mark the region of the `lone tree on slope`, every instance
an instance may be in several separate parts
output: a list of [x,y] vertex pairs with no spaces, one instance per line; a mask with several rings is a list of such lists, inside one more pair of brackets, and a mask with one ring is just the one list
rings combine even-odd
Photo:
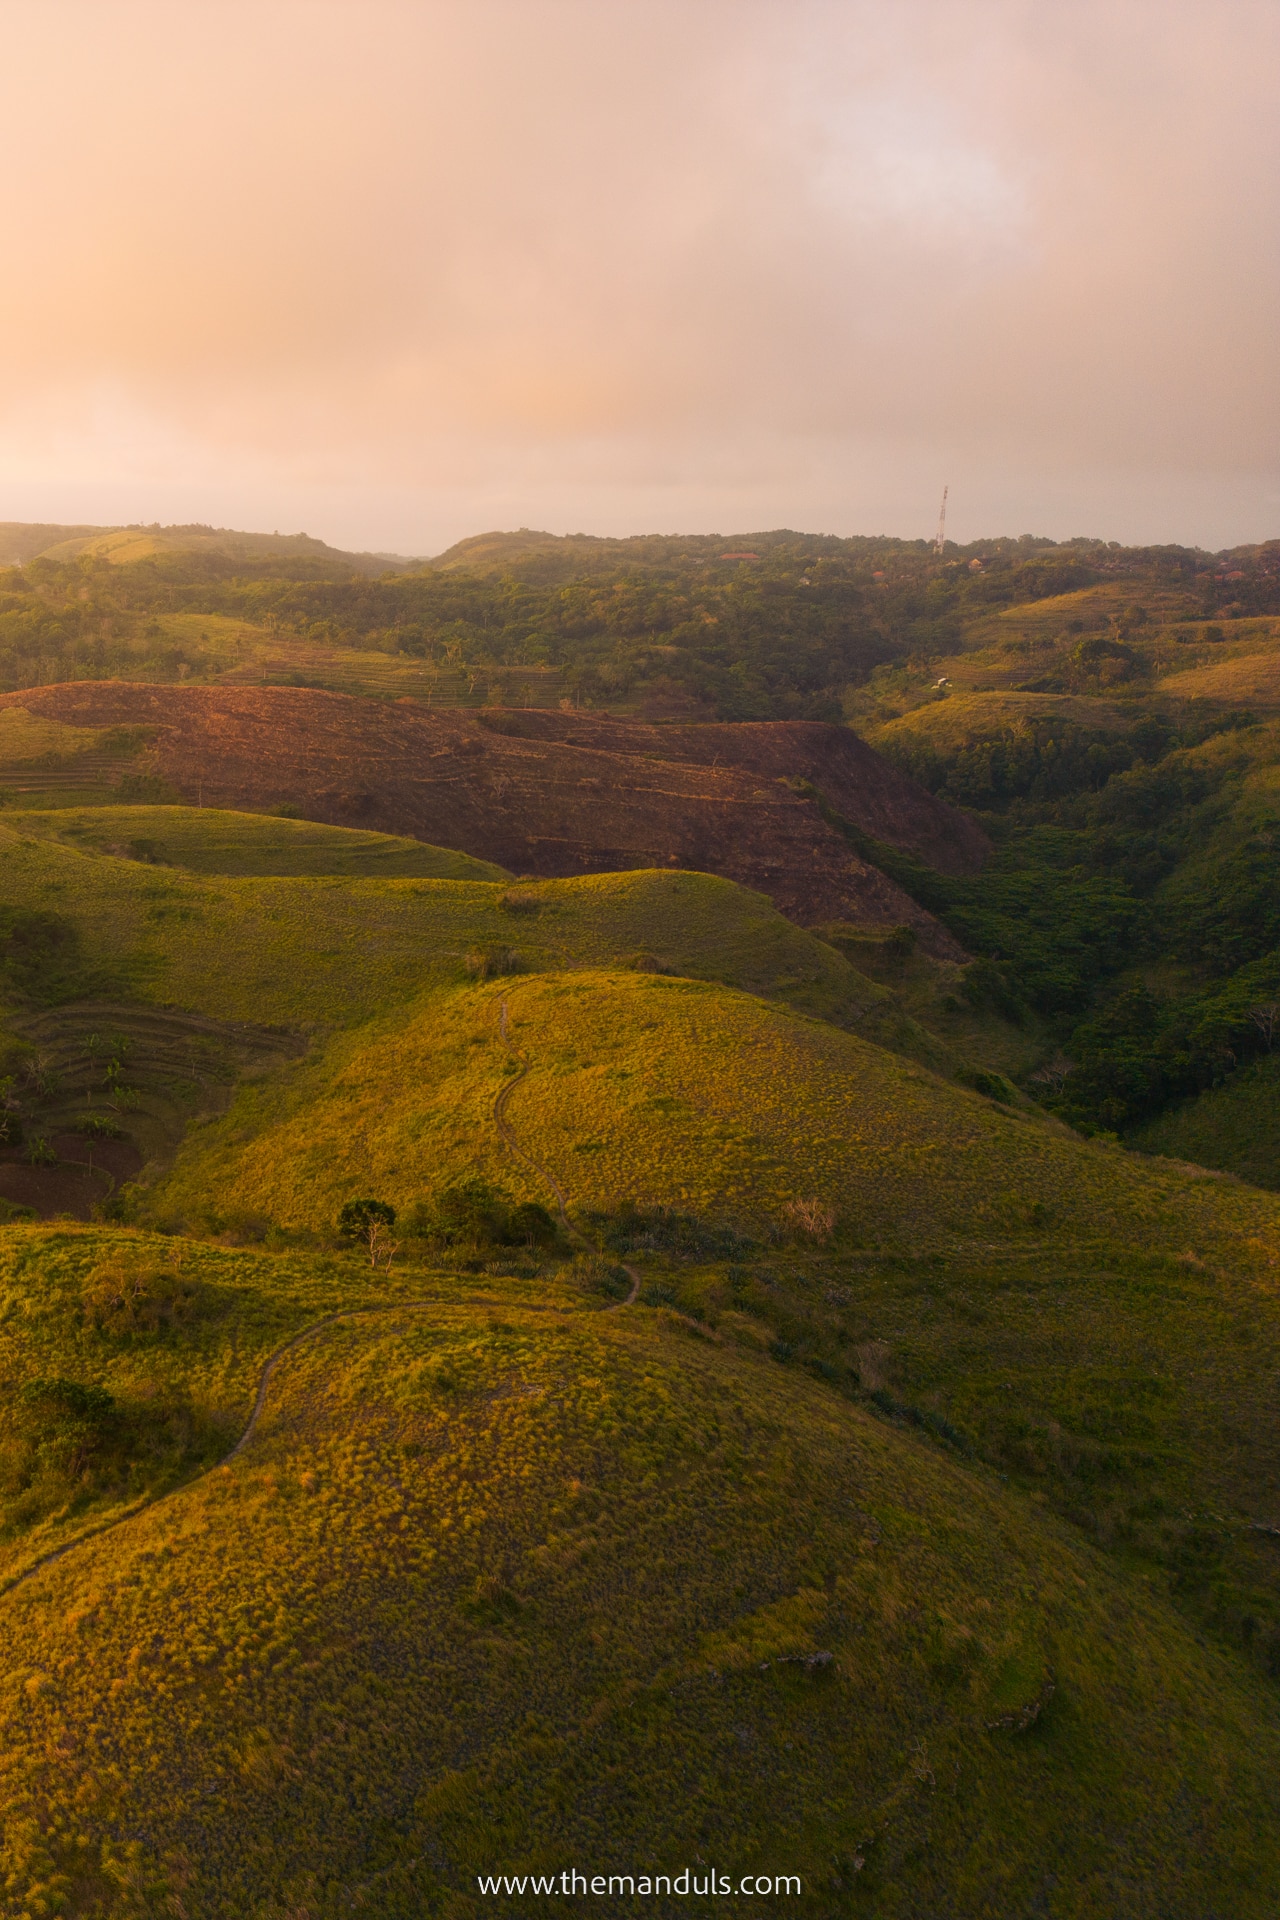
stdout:
[[382,1259],[389,1270],[399,1243],[390,1241],[390,1232],[396,1222],[396,1209],[385,1202],[370,1198],[348,1201],[341,1209],[338,1221],[338,1232],[343,1239],[363,1245],[368,1249],[371,1267],[376,1268]]

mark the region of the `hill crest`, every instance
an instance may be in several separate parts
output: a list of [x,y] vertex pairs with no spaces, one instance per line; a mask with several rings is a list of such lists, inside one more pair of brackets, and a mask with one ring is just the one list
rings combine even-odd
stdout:
[[84,558],[103,560],[116,567],[173,555],[204,555],[258,566],[274,562],[308,574],[319,564],[323,569],[376,574],[418,563],[398,555],[344,551],[308,534],[257,533],[198,524],[137,524],[103,526],[0,522],[0,564],[26,565],[37,560],[68,562]]

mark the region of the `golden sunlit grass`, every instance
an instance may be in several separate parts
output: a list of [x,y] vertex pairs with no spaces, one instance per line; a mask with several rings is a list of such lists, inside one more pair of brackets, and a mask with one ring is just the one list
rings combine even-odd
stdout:
[[[711,876],[651,871],[527,883],[332,877],[222,877],[81,853],[64,841],[26,835],[17,816],[0,824],[0,891],[11,905],[49,909],[71,918],[81,934],[86,959],[141,999],[226,1018],[309,1029],[345,1026],[403,1002],[430,986],[462,978],[468,951],[515,948],[529,969],[599,965],[631,954],[679,972],[717,977],[833,1017],[853,1020],[889,997],[828,946],[784,920],[763,897]],[[189,858],[221,859],[227,815],[188,808],[169,815]],[[303,829],[297,844],[323,847],[336,864],[345,829]],[[246,848],[260,832],[287,834],[286,823],[245,827]],[[357,865],[369,836],[351,834]],[[232,963],[211,967],[210,954],[226,954]]]
[[[323,1313],[360,1296],[361,1277],[316,1260],[303,1264],[115,1230],[68,1226],[53,1229],[7,1228],[0,1249],[0,1314],[4,1322],[3,1393],[7,1408],[26,1380],[67,1377],[106,1388],[126,1410],[183,1404],[199,1416],[196,1450],[155,1463],[143,1459],[124,1477],[62,1481],[56,1474],[0,1495],[0,1584],[83,1528],[226,1451],[248,1419],[262,1363],[272,1348]],[[158,1313],[109,1311],[106,1278],[139,1280],[160,1302]],[[181,1296],[181,1312],[172,1312],[172,1297]]]
[[58,841],[81,852],[131,856],[146,863],[226,876],[338,876],[503,881],[508,877],[501,867],[462,853],[394,835],[332,827],[309,821],[233,811],[169,806],[108,806],[24,812],[13,824],[21,834]]
[[[476,1911],[476,1873],[527,1870],[673,1871],[699,1860],[732,1872],[800,1872],[815,1911],[840,1911],[854,1893],[884,1915],[971,1915],[1028,1910],[1051,1858],[1063,1916],[1097,1915],[1120,1882],[1142,1886],[1143,1910],[1269,1914],[1280,1891],[1273,1846],[1280,1745],[1275,1713],[1168,1611],[987,1476],[960,1468],[765,1359],[692,1340],[656,1316],[531,1311],[527,1296],[433,1278],[425,1305],[338,1323],[291,1352],[273,1382],[263,1428],[245,1455],[39,1573],[1,1602],[5,1914],[187,1912],[211,1920],[304,1913],[331,1920],[359,1905],[390,1920]],[[264,1262],[228,1255],[260,1286]]]
[[1107,700],[1078,695],[1021,692],[1009,690],[974,691],[966,689],[935,697],[883,725],[869,729],[864,736],[878,750],[896,743],[930,745],[945,753],[1017,730],[1033,720],[1051,719],[1089,728],[1120,729],[1132,723],[1133,714]]
[[123,566],[170,551],[176,543],[146,529],[122,529],[95,535],[79,536],[57,543],[46,550],[41,557],[64,562],[84,557],[105,559],[113,565]]
[[1232,657],[1208,661],[1185,671],[1172,673],[1161,681],[1161,690],[1166,694],[1185,699],[1206,699],[1225,704],[1264,708],[1280,706],[1280,622],[1272,622],[1270,635],[1265,645],[1242,652],[1232,652]]
[[[328,1226],[344,1198],[368,1188],[403,1206],[450,1177],[476,1173],[514,1181],[540,1199],[528,1171],[512,1162],[490,1122],[492,1102],[512,1064],[497,1030],[498,1005],[508,1001],[512,1039],[531,1069],[507,1104],[507,1117],[526,1151],[555,1174],[580,1209],[608,1208],[626,1200],[763,1222],[780,1220],[789,1201],[810,1195],[835,1208],[862,1240],[914,1247],[1051,1229],[1057,1241],[1134,1233],[1180,1244],[1205,1202],[1194,1180],[1177,1192],[1140,1162],[938,1080],[920,1067],[838,1030],[713,984],[624,973],[578,972],[454,990],[338,1043],[284,1080],[244,1087],[229,1113],[192,1133],[156,1203],[181,1213],[236,1206],[291,1226]],[[1232,1225],[1225,1206],[1218,1230],[1260,1234],[1280,1250],[1280,1206],[1255,1195]]]
[[341,692],[439,700],[442,690],[456,695],[455,676],[449,675],[442,689],[439,674],[417,658],[373,649],[334,645],[223,616],[183,613],[158,615],[157,622],[165,639],[181,647],[201,680],[229,684],[255,684],[283,680]]
[[[387,876],[383,864],[455,858],[410,842],[260,817],[150,807],[0,823],[0,886],[12,905],[48,908],[78,927],[86,961],[148,1002],[312,1033],[313,1052],[242,1085],[228,1112],[190,1129],[171,1172],[136,1200],[163,1224],[206,1233],[253,1221],[277,1254],[116,1227],[7,1227],[0,1236],[0,1586],[67,1541],[77,1544],[0,1595],[0,1918],[231,1920],[457,1920],[480,1911],[475,1874],[526,1869],[797,1871],[813,1912],[973,1920],[1034,1910],[1049,1884],[1061,1920],[1129,1913],[1269,1917],[1279,1897],[1280,1709],[1260,1675],[1275,1601],[1261,1534],[1280,1484],[1273,1420],[1280,1198],[1134,1157],[957,1088],[832,1023],[881,1017],[888,994],[752,893],[707,876],[653,871],[548,882]],[[471,1174],[546,1203],[551,1191],[494,1127],[499,1089],[515,1139],[566,1190],[571,1216],[613,1245],[635,1205],[708,1230],[702,1254],[618,1247],[643,1278],[639,1304],[604,1313],[587,1268],[553,1251],[463,1273],[296,1250],[360,1194],[406,1207]],[[112,1398],[102,1434],[32,1428],[26,1389],[51,1380]],[[231,1462],[269,1356],[312,1327],[270,1375],[261,1424]],[[724,1222],[740,1229],[732,1257],[706,1256]],[[1255,1666],[1203,1642],[1235,1636]],[[1203,1545],[1205,1513],[1231,1549]]]
[[1158,625],[1196,619],[1199,609],[1194,597],[1181,588],[1128,579],[1116,580],[1006,608],[966,623],[964,641],[966,653],[999,647],[1010,639],[1053,639],[1068,630],[1070,622],[1081,621],[1087,629],[1102,628],[1136,602],[1143,606],[1150,622]]
[[63,756],[89,751],[101,744],[105,730],[76,727],[32,713],[21,707],[0,709],[0,764],[19,763],[36,760],[46,755]]

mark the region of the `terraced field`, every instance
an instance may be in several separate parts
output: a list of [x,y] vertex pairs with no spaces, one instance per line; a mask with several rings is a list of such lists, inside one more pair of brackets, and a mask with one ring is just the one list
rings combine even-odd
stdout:
[[66,725],[15,706],[0,713],[0,790],[8,806],[17,807],[104,803],[123,778],[136,771],[145,742],[145,729],[89,728]]
[[1131,725],[1133,716],[1116,702],[1076,695],[1031,693],[1010,690],[962,690],[942,693],[885,724],[868,730],[866,738],[880,752],[900,742],[926,744],[942,752],[977,744],[1038,720],[1058,720],[1085,728],[1112,731]]
[[16,1087],[24,1116],[23,1141],[0,1151],[0,1198],[45,1214],[64,1211],[83,1219],[111,1196],[121,1181],[167,1162],[188,1125],[225,1109],[237,1080],[267,1075],[306,1050],[299,1036],[151,1007],[90,1001],[9,1018],[9,1030],[21,1042]]
[[1162,692],[1183,699],[1204,699],[1227,705],[1269,710],[1280,707],[1280,622],[1270,622],[1265,644],[1257,645],[1258,635],[1251,644],[1231,647],[1227,658],[1211,657],[1188,669],[1170,674],[1162,683]]
[[130,858],[155,866],[173,866],[190,872],[236,876],[339,876],[501,881],[509,878],[502,868],[462,853],[398,836],[328,826],[292,818],[212,809],[135,805],[25,813],[13,826],[21,835],[54,840],[78,851]]

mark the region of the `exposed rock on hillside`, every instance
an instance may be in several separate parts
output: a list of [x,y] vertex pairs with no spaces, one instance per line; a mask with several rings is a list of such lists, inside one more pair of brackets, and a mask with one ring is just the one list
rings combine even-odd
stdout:
[[154,728],[153,767],[187,802],[254,810],[291,802],[312,820],[406,834],[490,859],[516,872],[548,876],[671,865],[718,873],[766,893],[781,911],[803,925],[843,919],[874,925],[913,924],[932,951],[959,956],[952,937],[893,883],[859,856],[796,780],[821,793],[828,807],[865,832],[951,872],[974,870],[988,848],[978,828],[903,776],[843,727],[801,722],[653,726],[594,715],[508,710],[431,712],[416,704],[382,704],[322,691],[276,688],[186,688],[107,681],[63,684],[4,696],[0,702],[83,727],[143,725]]

